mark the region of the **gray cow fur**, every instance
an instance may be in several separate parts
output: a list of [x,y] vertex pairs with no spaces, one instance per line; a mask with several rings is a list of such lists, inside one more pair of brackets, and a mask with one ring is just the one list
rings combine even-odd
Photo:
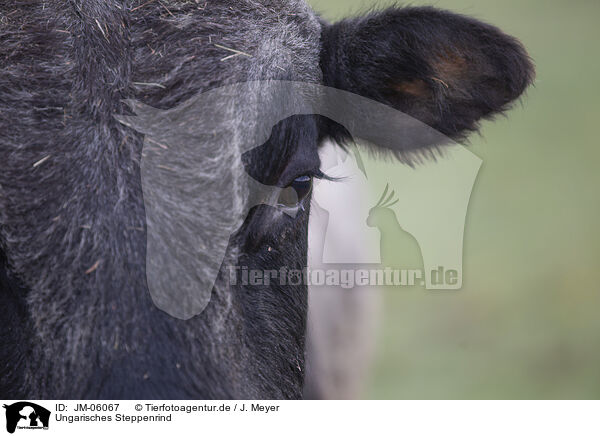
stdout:
[[[117,119],[134,115],[125,101],[137,101],[161,110],[172,109],[205,91],[229,84],[275,79],[318,84],[343,89],[401,110],[455,140],[478,128],[478,121],[508,109],[533,80],[533,67],[520,43],[493,27],[462,16],[430,8],[395,8],[331,25],[320,19],[303,0],[8,0],[0,3],[0,332],[0,396],[16,398],[174,398],[301,398],[305,379],[306,286],[230,286],[222,273],[217,279],[209,303],[203,313],[186,321],[171,317],[153,305],[146,281],[146,215],[139,170],[144,136]],[[245,169],[263,184],[287,186],[304,173],[319,178],[317,147],[327,137],[341,143],[351,139],[344,127],[314,116],[292,117],[273,128],[273,140],[248,158]],[[285,267],[299,269],[306,267],[309,204],[294,220],[269,207],[254,210],[231,241],[224,261],[262,269]],[[257,115],[246,106],[223,101],[233,139],[243,142]],[[227,169],[237,164],[228,150],[211,155],[210,168]],[[204,193],[211,207],[227,207],[221,191]],[[216,226],[206,208],[196,213],[205,218],[205,230]],[[285,168],[296,165],[298,173],[288,177]],[[165,207],[160,215],[167,224],[170,210]],[[313,394],[321,389],[309,382]]]

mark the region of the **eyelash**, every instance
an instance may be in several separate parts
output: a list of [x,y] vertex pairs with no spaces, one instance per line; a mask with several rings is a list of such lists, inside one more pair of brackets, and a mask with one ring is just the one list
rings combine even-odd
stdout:
[[326,180],[333,181],[337,180],[333,177],[331,177],[324,173],[319,169],[313,171],[311,171],[299,177],[306,176],[310,177],[314,179],[321,179]]
[[[320,170],[316,170],[302,175],[293,180],[281,193],[278,202],[280,206],[289,209],[304,209],[303,204],[305,199],[308,198],[313,188],[313,179],[325,179],[329,178]],[[290,187],[295,191],[295,196],[291,195]]]

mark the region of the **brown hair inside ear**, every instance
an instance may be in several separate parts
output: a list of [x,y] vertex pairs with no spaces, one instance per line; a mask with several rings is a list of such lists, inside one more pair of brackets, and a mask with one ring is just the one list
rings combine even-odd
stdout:
[[466,60],[460,54],[448,51],[443,51],[442,54],[437,55],[430,64],[434,74],[424,80],[420,79],[405,80],[392,85],[393,90],[402,94],[402,95],[417,98],[428,98],[433,92],[432,85],[435,89],[434,82],[447,90],[454,88],[460,88],[461,81],[467,80],[468,65]]
[[392,88],[396,91],[406,95],[423,98],[428,96],[431,92],[429,85],[421,79],[415,79],[413,80],[403,81],[397,84],[394,84]]
[[447,84],[459,82],[466,79],[467,72],[469,71],[467,60],[460,54],[453,51],[446,50],[436,57],[432,64],[433,71],[435,71],[437,79]]

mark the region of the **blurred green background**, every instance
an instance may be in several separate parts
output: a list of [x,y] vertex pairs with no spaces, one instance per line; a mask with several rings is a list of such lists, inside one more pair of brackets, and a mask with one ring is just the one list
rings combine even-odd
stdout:
[[[596,0],[561,1],[557,0],[444,0],[433,3],[414,2],[410,5],[427,4],[465,14],[490,22],[521,40],[536,63],[537,81],[520,104],[507,117],[484,123],[481,137],[472,136],[469,148],[484,161],[472,195],[465,232],[464,283],[463,290],[436,292],[407,288],[387,289],[373,374],[365,398],[400,399],[505,399],[600,398],[600,205],[600,149],[595,131],[600,122],[599,96],[600,64],[600,2]],[[362,12],[373,6],[382,7],[393,2],[365,0],[311,0],[312,6],[330,20]]]

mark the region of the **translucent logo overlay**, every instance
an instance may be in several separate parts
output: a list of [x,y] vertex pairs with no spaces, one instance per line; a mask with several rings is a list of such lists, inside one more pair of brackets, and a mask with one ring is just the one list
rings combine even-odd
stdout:
[[[214,286],[252,285],[250,276],[281,282],[290,272],[246,271],[235,267],[238,254],[230,246],[230,239],[240,228],[252,208],[261,203],[294,217],[296,211],[278,205],[279,196],[294,197],[294,189],[263,185],[248,175],[242,162],[243,153],[267,143],[274,125],[294,115],[322,115],[344,126],[359,145],[344,149],[331,142],[321,146],[322,171],[337,180],[315,180],[309,228],[309,264],[307,269],[292,274],[305,284],[350,287],[364,285],[421,285],[428,289],[459,289],[462,285],[462,259],[464,227],[469,200],[481,163],[477,156],[423,123],[390,107],[351,93],[314,84],[283,81],[261,81],[229,85],[200,94],[169,110],[156,109],[135,101],[128,102],[135,115],[117,117],[119,121],[144,135],[141,172],[147,227],[146,271],[149,290],[156,306],[178,319],[188,319],[201,313],[209,302]],[[393,269],[380,264],[384,248],[408,255],[399,261],[401,268]],[[368,149],[394,150],[400,158],[376,158]],[[219,283],[218,278],[223,264],[231,266],[222,279],[229,283]]]

